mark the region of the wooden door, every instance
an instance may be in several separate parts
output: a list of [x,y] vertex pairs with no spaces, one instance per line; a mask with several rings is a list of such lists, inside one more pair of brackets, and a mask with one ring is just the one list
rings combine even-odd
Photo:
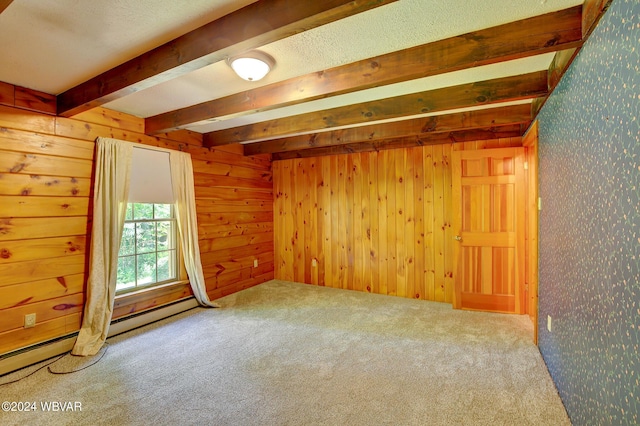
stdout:
[[524,148],[507,148],[467,151],[454,151],[452,158],[453,210],[453,229],[457,242],[454,243],[455,275],[454,308],[467,309],[521,314],[525,303],[523,298],[525,255],[525,217]]

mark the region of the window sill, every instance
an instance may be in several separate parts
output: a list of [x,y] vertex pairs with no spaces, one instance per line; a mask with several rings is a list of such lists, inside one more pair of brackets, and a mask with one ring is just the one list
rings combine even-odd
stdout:
[[147,288],[115,296],[113,311],[113,319],[117,319],[129,315],[158,307],[165,304],[188,298],[193,296],[189,280],[180,280],[160,285]]
[[134,297],[143,294],[147,294],[154,291],[160,291],[163,289],[170,288],[182,285],[189,284],[189,280],[179,280],[159,285],[146,287],[138,290],[123,293],[115,295],[115,300],[123,299],[129,297]]

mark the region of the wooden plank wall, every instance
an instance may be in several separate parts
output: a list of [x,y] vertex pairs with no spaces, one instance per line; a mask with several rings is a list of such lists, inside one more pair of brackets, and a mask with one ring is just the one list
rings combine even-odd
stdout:
[[[200,148],[192,152],[195,180],[201,256],[209,296],[215,299],[264,282],[274,278],[273,245],[273,188],[270,159],[266,157],[244,157],[240,148],[237,152],[227,153],[213,149]],[[259,265],[254,268],[254,263],[257,259]]]
[[453,259],[451,151],[512,146],[521,146],[521,138],[500,139],[321,157],[277,161],[273,162],[274,200],[275,276],[279,279],[352,290],[451,303],[453,295]]
[[[194,166],[201,252],[209,296],[215,298],[273,279],[273,212],[270,162],[268,158],[244,157],[240,146],[211,149],[202,148],[200,134],[183,131],[151,137],[144,135],[144,120],[100,108],[94,109],[70,119],[53,116],[45,107],[43,112],[33,112],[34,104],[22,105],[16,99],[16,93],[29,92],[0,82],[0,354],[77,331],[80,325],[86,284],[91,205],[94,142],[98,135],[191,152]],[[128,296],[116,300],[114,311],[115,318],[190,296],[191,292],[187,284],[142,295]],[[34,328],[23,329],[24,314],[37,313],[37,322]],[[259,268],[253,268],[253,259],[259,260]]]

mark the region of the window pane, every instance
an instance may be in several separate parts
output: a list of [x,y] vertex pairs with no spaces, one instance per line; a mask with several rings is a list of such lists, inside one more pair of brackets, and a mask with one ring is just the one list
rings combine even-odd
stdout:
[[137,282],[138,286],[155,282],[156,280],[156,254],[154,253],[147,254],[137,255]]
[[127,205],[125,220],[132,220],[133,218],[133,204],[129,203]]
[[131,255],[135,254],[135,223],[125,223],[124,225],[123,232],[119,254],[119,256]]
[[171,218],[171,204],[156,204],[154,205],[155,209],[155,218],[158,219],[166,219]]
[[141,222],[135,224],[137,233],[136,240],[137,254],[152,252],[156,250],[156,241],[155,222]]
[[134,203],[134,207],[133,218],[136,220],[149,219],[153,219],[153,204],[139,203]]
[[136,283],[135,281],[136,275],[135,263],[135,259],[132,255],[127,257],[122,257],[118,259],[118,265],[117,278],[116,291],[119,291],[135,287]]
[[167,282],[178,278],[178,269],[176,229],[173,204],[127,203],[126,221],[124,225],[118,261],[118,271],[116,291],[121,292],[134,290],[139,287],[150,286],[158,282]]
[[169,221],[162,221],[157,223],[157,243],[158,241],[157,249],[162,250],[175,249],[175,244],[174,237],[173,222]]
[[175,251],[166,251],[158,252],[157,271],[157,278],[159,282],[166,281],[171,279],[176,278],[175,269]]

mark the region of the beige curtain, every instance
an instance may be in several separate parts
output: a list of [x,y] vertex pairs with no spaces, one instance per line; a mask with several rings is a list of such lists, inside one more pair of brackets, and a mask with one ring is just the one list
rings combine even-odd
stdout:
[[73,355],[89,356],[94,355],[100,350],[107,336],[112,315],[117,275],[118,255],[126,212],[133,145],[127,142],[106,138],[98,138],[96,148],[93,218],[87,290],[83,321],[78,337],[72,350]]
[[219,307],[219,305],[209,300],[206,290],[200,255],[194,189],[193,170],[190,154],[176,151],[170,151],[171,176],[173,193],[175,201],[175,211],[184,262],[193,292],[198,302],[204,306]]

